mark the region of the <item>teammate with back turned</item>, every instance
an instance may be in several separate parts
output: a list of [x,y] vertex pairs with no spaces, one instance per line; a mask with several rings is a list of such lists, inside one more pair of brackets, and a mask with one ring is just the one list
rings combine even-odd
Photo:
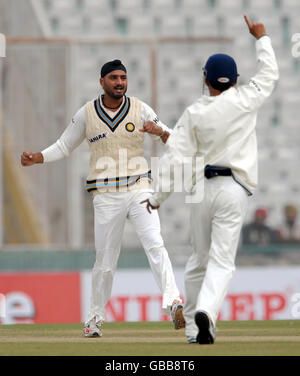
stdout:
[[[257,39],[256,46],[258,67],[256,73],[247,85],[236,86],[238,76],[236,64],[232,57],[224,54],[213,55],[207,60],[204,71],[205,82],[209,89],[210,96],[204,95],[185,110],[167,141],[168,149],[161,159],[162,166],[168,161],[183,161],[184,157],[198,156],[204,159],[204,192],[203,201],[191,205],[191,227],[193,251],[186,265],[184,277],[186,299],[183,313],[186,323],[186,334],[188,343],[212,344],[215,340],[215,329],[217,318],[235,270],[235,259],[240,233],[247,209],[248,196],[252,195],[257,185],[257,155],[256,120],[258,110],[272,92],[279,77],[278,67],[270,38],[266,34],[265,26],[260,23],[251,23],[246,14],[244,18],[251,34]],[[158,190],[147,201],[147,210],[156,209],[171,193]],[[160,186],[164,186],[168,180],[172,186],[169,173],[162,168],[160,172]]]
[[141,207],[140,201],[148,198],[152,189],[150,184],[151,174],[144,158],[143,143],[149,120],[155,123],[154,140],[166,140],[169,130],[157,117],[154,111],[145,103],[134,97],[127,97],[127,70],[120,60],[114,60],[102,65],[100,82],[104,93],[86,104],[78,111],[58,141],[41,152],[37,153],[25,151],[21,157],[22,166],[30,166],[36,163],[52,162],[66,157],[86,139],[90,149],[90,172],[85,189],[93,194],[96,259],[92,272],[92,290],[90,308],[85,321],[84,332],[85,337],[102,336],[102,324],[105,320],[105,306],[111,296],[113,278],[120,252],[122,236],[126,218],[130,219],[133,224],[147,256],[155,280],[162,294],[162,313],[171,315],[176,330],[185,325],[182,313],[183,306],[176,283],[171,263],[161,235],[159,215],[152,216]]

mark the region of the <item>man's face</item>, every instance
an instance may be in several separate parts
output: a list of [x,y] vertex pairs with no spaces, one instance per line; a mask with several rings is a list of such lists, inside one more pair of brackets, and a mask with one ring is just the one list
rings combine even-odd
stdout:
[[123,97],[127,90],[127,75],[124,71],[120,70],[116,70],[111,72],[104,77],[100,79],[100,83],[104,90],[105,94],[106,94],[112,98],[117,99],[119,99]]

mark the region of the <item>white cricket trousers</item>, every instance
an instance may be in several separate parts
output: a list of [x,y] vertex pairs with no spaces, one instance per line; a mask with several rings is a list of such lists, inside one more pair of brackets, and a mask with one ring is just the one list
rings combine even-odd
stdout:
[[[173,301],[176,299],[181,301],[173,272],[172,266],[161,236],[161,229],[158,211],[154,210],[151,214],[146,210],[146,204],[140,204],[140,202],[150,197],[151,193],[143,191],[130,191],[128,192],[120,192],[106,193],[95,195],[93,202],[94,206],[94,225],[96,256],[96,260],[92,272],[92,292],[90,309],[86,321],[87,322],[96,317],[96,322],[105,320],[105,306],[111,296],[114,273],[116,268],[121,248],[121,242],[126,218],[129,218],[133,224],[147,256],[155,280],[162,294],[162,310],[164,314],[170,314],[170,309]],[[144,283],[140,280],[135,283]]]
[[191,207],[191,235],[193,251],[187,262],[184,276],[186,300],[183,313],[186,321],[186,337],[196,337],[198,329],[194,321],[195,311],[202,310],[207,312],[215,326],[219,312],[235,270],[235,259],[240,233],[247,209],[248,196],[245,190],[231,177],[218,176],[210,179],[205,179],[204,186],[204,197],[202,202]]

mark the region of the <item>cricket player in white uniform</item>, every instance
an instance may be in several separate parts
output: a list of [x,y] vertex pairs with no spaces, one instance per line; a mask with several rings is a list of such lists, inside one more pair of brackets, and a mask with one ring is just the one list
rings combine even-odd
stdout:
[[162,313],[171,315],[176,330],[185,325],[182,313],[182,301],[175,280],[171,263],[161,235],[159,214],[151,215],[139,204],[151,195],[151,172],[144,157],[143,144],[148,121],[154,121],[158,126],[154,139],[164,141],[169,134],[166,126],[158,120],[157,115],[148,105],[136,98],[126,96],[127,84],[127,70],[120,60],[115,60],[102,65],[100,81],[104,94],[86,104],[76,113],[71,122],[57,142],[39,153],[24,152],[21,157],[22,166],[29,166],[36,163],[51,162],[66,157],[86,139],[90,148],[90,173],[87,179],[86,189],[93,194],[96,259],[92,273],[92,292],[90,309],[84,325],[84,335],[90,337],[102,335],[101,325],[105,320],[105,306],[111,296],[113,278],[120,252],[122,235],[127,216],[134,225],[138,236],[146,253],[152,272],[162,294]]
[[[186,323],[186,335],[189,343],[214,344],[216,321],[235,270],[235,259],[240,233],[247,208],[248,195],[252,195],[257,185],[257,155],[256,122],[258,109],[271,94],[279,77],[278,67],[270,39],[266,34],[264,25],[259,23],[251,23],[245,14],[244,17],[250,32],[256,38],[257,64],[257,72],[248,84],[235,87],[238,75],[236,64],[230,56],[222,54],[213,55],[207,61],[204,71],[205,82],[209,89],[210,96],[204,95],[186,109],[177,123],[174,131],[167,140],[168,150],[161,160],[162,165],[168,161],[177,161],[187,156],[198,156],[204,158],[204,197],[202,201],[191,206],[191,228],[193,252],[187,263],[185,271],[185,289],[186,299],[183,313]],[[147,210],[156,209],[170,194],[158,190],[147,201]],[[164,175],[164,169],[160,169],[161,186],[165,186],[164,180],[172,181],[168,173]]]

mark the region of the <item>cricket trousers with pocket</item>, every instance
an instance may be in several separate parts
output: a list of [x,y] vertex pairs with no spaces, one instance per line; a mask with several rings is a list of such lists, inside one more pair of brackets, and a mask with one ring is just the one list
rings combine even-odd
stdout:
[[[87,322],[96,316],[96,321],[105,321],[105,306],[111,296],[114,275],[121,249],[121,242],[126,219],[127,217],[134,226],[138,237],[142,244],[149,262],[153,275],[162,295],[162,314],[170,314],[172,303],[175,299],[180,300],[179,291],[176,284],[172,266],[161,236],[161,229],[158,211],[154,210],[151,214],[146,210],[146,204],[140,204],[140,202],[150,197],[151,193],[149,192],[135,190],[136,191],[104,193],[95,195],[93,200],[94,208],[94,225],[96,256],[96,260],[92,272],[92,282],[91,303],[89,312],[85,322]],[[136,281],[136,283],[143,283],[143,281]]]
[[198,329],[194,321],[195,312],[201,310],[207,313],[215,326],[217,318],[230,283],[235,271],[235,259],[238,246],[240,233],[247,209],[248,195],[243,187],[238,184],[231,176],[218,176],[210,179],[205,179],[204,186],[204,197],[201,203],[193,204],[190,217],[191,225],[192,253],[187,262],[184,276],[186,300],[183,313],[186,323],[186,337],[197,337]]

